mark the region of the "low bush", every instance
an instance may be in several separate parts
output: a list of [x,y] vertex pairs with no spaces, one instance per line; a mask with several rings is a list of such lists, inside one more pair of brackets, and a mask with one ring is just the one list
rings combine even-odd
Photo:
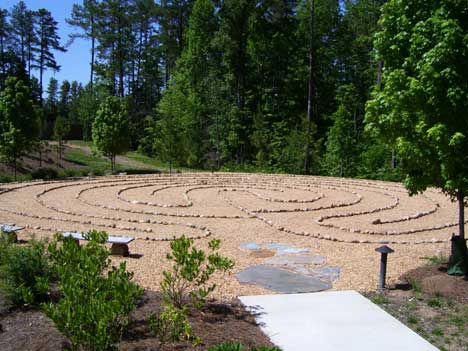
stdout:
[[147,174],[160,174],[161,172],[160,170],[154,169],[120,169],[115,172],[117,173],[126,173],[130,175]]
[[46,242],[32,239],[25,245],[16,244],[11,242],[5,236],[0,239],[0,288],[9,301],[15,306],[34,305],[47,301],[49,297],[50,289],[50,284],[54,279],[54,275],[53,270],[49,262],[46,247]]
[[161,283],[161,287],[164,299],[178,308],[182,308],[188,299],[197,307],[202,307],[207,296],[216,288],[216,284],[210,283],[211,276],[217,271],[226,272],[232,269],[234,265],[233,261],[220,255],[218,252],[220,245],[220,240],[210,240],[209,245],[211,252],[208,256],[203,250],[193,247],[193,240],[182,235],[182,238],[174,239],[171,243],[171,253],[167,254],[167,259],[174,262],[172,271],[163,271],[163,280]]
[[131,281],[133,274],[126,271],[125,261],[117,267],[112,267],[109,258],[109,252],[104,245],[107,239],[107,234],[103,232],[92,231],[87,234],[88,244],[78,246],[72,238],[64,238],[58,235],[57,241],[49,246],[49,250],[51,258],[59,277],[58,288],[63,296],[58,303],[44,305],[45,310],[56,326],[71,342],[73,351],[78,349],[100,351],[117,349],[124,330],[129,322],[129,314],[136,306],[136,301],[142,294],[142,290]]
[[[241,343],[233,342],[224,342],[226,343],[221,343],[221,344],[210,347],[207,351],[248,351]],[[271,347],[261,346],[263,347],[259,347],[251,349],[249,350],[251,351],[281,351],[279,348],[275,347]]]
[[162,311],[158,317],[155,313],[151,314],[148,321],[150,330],[153,335],[157,336],[160,344],[160,348],[169,341],[176,342],[176,341],[191,340],[196,343],[198,339],[193,334],[192,329],[187,319],[187,307],[180,309],[169,303],[164,302]]
[[52,168],[38,168],[31,173],[32,178],[35,179],[43,179],[48,180],[53,179],[57,179],[59,178],[59,174],[57,170]]

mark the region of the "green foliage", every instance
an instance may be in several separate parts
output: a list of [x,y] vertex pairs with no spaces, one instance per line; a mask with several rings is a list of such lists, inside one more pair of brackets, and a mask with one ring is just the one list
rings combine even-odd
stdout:
[[58,141],[59,153],[60,158],[62,158],[63,150],[63,144],[65,136],[69,133],[70,129],[70,125],[67,123],[61,115],[58,115],[55,121],[54,128],[54,138]]
[[428,299],[427,302],[428,306],[435,308],[439,308],[442,307],[442,301],[440,297],[435,296]]
[[226,342],[218,345],[213,346],[208,349],[208,351],[243,351],[244,349],[243,345],[241,343],[233,342]]
[[167,259],[173,261],[173,266],[172,271],[163,271],[163,280],[161,284],[164,299],[178,308],[182,308],[189,297],[196,307],[202,307],[206,298],[216,287],[216,284],[210,282],[210,278],[216,271],[227,272],[234,266],[234,261],[222,256],[217,252],[220,245],[220,240],[210,240],[209,247],[211,252],[208,256],[204,251],[193,246],[193,240],[182,235],[182,237],[175,239],[171,242],[171,253],[167,254]]
[[57,170],[53,168],[38,168],[31,173],[32,178],[35,179],[42,179],[46,180],[55,179],[59,178],[59,174]]
[[375,304],[380,305],[384,305],[389,304],[390,300],[383,294],[377,294],[371,297],[371,301]]
[[9,77],[6,81],[5,89],[0,94],[0,154],[5,161],[14,163],[16,170],[16,160],[26,152],[30,151],[37,141],[39,134],[39,122],[37,116],[36,111],[30,98],[30,92],[24,82],[14,77]]
[[157,336],[161,347],[169,341],[198,340],[193,334],[192,329],[187,320],[187,305],[182,308],[178,308],[167,302],[163,302],[163,309],[158,317],[155,313],[151,314],[148,321],[150,330],[152,334]]
[[110,252],[104,246],[108,235],[104,232],[91,231],[87,235],[88,241],[86,245],[77,245],[72,238],[64,238],[57,234],[57,242],[52,243],[49,247],[50,256],[59,277],[59,287],[62,297],[58,303],[44,306],[48,315],[54,322],[57,328],[71,341],[73,350],[116,350],[120,341],[124,330],[129,322],[129,314],[136,306],[136,301],[142,294],[141,289],[131,281],[133,274],[126,271],[125,262],[121,262],[118,267],[112,266],[108,257]]
[[435,256],[423,257],[432,265],[438,265],[447,264],[449,260],[446,256],[442,255],[433,255]]
[[468,155],[463,151],[468,149],[468,129],[464,116],[468,107],[468,76],[466,34],[468,30],[468,2],[462,1],[390,0],[383,8],[383,13],[380,21],[381,27],[375,38],[378,59],[382,60],[384,64],[382,87],[375,88],[372,99],[367,104],[366,120],[368,129],[395,149],[402,161],[402,170],[406,176],[405,183],[412,194],[425,190],[429,186],[437,186],[451,194],[459,192],[465,193],[468,189]]
[[50,291],[49,287],[54,278],[53,270],[49,264],[46,246],[46,242],[32,239],[25,245],[14,244],[2,237],[0,240],[0,287],[3,291],[8,299],[12,303],[17,306],[28,305],[36,305],[48,300]]
[[123,153],[129,149],[130,138],[129,133],[129,120],[126,102],[122,103],[118,97],[108,97],[100,106],[93,124],[92,133],[94,146],[107,157],[111,160],[111,168],[113,172],[115,168],[115,156],[119,154]]
[[417,316],[413,315],[409,315],[407,318],[407,322],[410,324],[414,325],[419,323],[419,320]]
[[[240,343],[236,342],[225,342],[211,347],[206,351],[247,351],[244,346]],[[268,347],[265,346],[261,347],[256,347],[249,350],[251,351],[281,351],[279,348],[275,347]]]
[[416,294],[421,294],[422,292],[422,290],[421,285],[419,281],[415,279],[411,279],[410,278],[409,283]]

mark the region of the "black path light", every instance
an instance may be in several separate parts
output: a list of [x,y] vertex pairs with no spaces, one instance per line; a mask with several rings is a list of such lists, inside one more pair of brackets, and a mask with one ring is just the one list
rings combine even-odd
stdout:
[[379,290],[381,290],[385,289],[386,270],[387,266],[387,255],[394,252],[395,251],[386,245],[384,245],[380,247],[374,250],[380,253],[381,253],[380,269],[379,286]]

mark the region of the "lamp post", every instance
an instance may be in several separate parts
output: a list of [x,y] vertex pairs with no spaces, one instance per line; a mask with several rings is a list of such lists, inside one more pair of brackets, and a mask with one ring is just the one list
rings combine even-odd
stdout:
[[381,290],[385,289],[386,270],[387,268],[387,258],[388,254],[392,253],[395,251],[386,245],[384,245],[374,250],[380,253],[381,253],[380,269],[379,284],[379,290]]

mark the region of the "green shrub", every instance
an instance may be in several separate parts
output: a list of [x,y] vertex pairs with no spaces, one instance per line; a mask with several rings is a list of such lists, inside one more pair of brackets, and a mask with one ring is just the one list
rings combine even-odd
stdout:
[[57,170],[52,168],[38,168],[31,173],[32,178],[35,179],[46,179],[48,180],[53,179],[57,179],[59,178],[59,174]]
[[[247,351],[241,343],[233,342],[224,342],[226,343],[221,343],[221,344],[210,347],[207,351]],[[272,347],[262,346],[263,347],[254,348],[249,351],[281,351],[280,349],[276,347]]]
[[109,252],[104,245],[107,239],[107,234],[103,232],[92,231],[87,234],[88,243],[84,245],[77,245],[72,238],[64,238],[58,235],[56,242],[49,246],[49,251],[59,277],[59,289],[62,295],[61,300],[56,304],[49,304],[44,306],[48,315],[54,322],[57,328],[70,340],[73,350],[117,350],[123,332],[129,321],[129,314],[136,306],[136,300],[142,295],[142,290],[131,281],[133,274],[126,271],[125,262],[120,263],[119,267],[112,267],[108,258]]
[[164,302],[163,305],[163,309],[159,316],[153,313],[149,319],[149,327],[152,334],[158,337],[161,347],[169,341],[198,340],[192,333],[192,329],[187,319],[187,306],[181,309],[177,308],[170,303]]
[[185,302],[190,298],[193,304],[197,307],[203,306],[206,298],[217,286],[209,282],[211,275],[217,271],[228,272],[234,265],[234,261],[220,255],[217,251],[220,245],[220,240],[210,240],[209,245],[211,252],[207,257],[205,252],[192,246],[193,240],[182,235],[182,238],[174,239],[170,244],[172,252],[167,255],[167,259],[174,262],[172,271],[163,271],[163,280],[161,284],[164,299],[178,308],[182,308]]
[[0,239],[0,287],[7,298],[12,304],[17,306],[24,305],[32,305],[47,301],[49,297],[49,286],[54,277],[52,268],[49,264],[45,241],[39,241],[32,239],[25,245],[14,244],[5,237]]
[[246,351],[241,343],[233,342],[226,342],[218,345],[213,346],[208,349],[208,351]]

